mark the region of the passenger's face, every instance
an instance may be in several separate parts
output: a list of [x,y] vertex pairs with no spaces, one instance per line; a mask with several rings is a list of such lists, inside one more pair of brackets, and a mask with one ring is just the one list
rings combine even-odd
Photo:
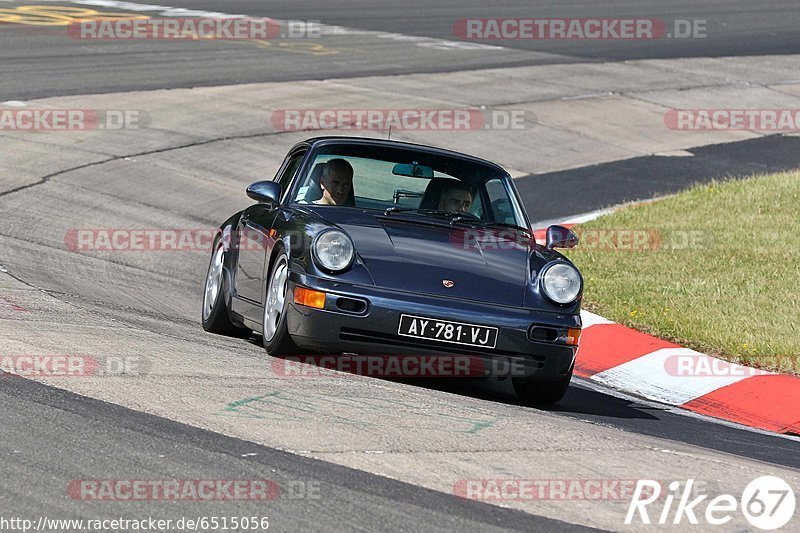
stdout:
[[328,204],[335,205],[341,205],[346,202],[352,186],[352,175],[346,172],[341,172],[331,171],[327,176],[322,179],[321,184],[323,191],[323,197]]
[[445,191],[440,201],[439,210],[454,212],[469,212],[472,201],[472,195],[467,191],[456,189],[450,189]]

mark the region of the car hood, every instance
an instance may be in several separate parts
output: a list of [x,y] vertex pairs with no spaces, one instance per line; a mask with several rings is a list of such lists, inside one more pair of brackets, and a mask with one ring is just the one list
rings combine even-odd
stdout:
[[528,281],[529,263],[532,243],[528,241],[525,232],[505,229],[501,231],[450,225],[447,221],[433,220],[418,216],[398,214],[384,217],[370,213],[365,216],[345,216],[334,222],[351,236],[358,254],[377,286],[393,289],[514,306],[523,306]]

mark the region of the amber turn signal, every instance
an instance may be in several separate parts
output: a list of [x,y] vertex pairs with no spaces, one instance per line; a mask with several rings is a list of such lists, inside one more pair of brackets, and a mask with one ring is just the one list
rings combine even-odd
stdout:
[[324,309],[325,303],[326,293],[301,287],[296,287],[294,291],[294,303],[297,304],[319,309]]
[[566,341],[568,345],[573,345],[578,346],[579,340],[581,333],[581,329],[575,328],[569,328],[567,337]]

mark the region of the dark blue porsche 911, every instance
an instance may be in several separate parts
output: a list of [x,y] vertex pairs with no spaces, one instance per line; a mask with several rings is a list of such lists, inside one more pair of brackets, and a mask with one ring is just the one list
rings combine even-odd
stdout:
[[253,183],[246,192],[257,203],[224,221],[215,240],[205,288],[201,323],[207,332],[242,336],[260,332],[267,353],[278,356],[303,353],[468,356],[493,364],[506,363],[524,372],[512,374],[513,388],[524,401],[553,404],[564,396],[572,376],[581,325],[579,312],[584,280],[574,265],[554,249],[575,247],[579,238],[571,231],[559,226],[548,227],[546,244],[537,243],[511,177],[498,165],[460,153],[408,143],[352,137],[320,137],[294,145],[273,180]]

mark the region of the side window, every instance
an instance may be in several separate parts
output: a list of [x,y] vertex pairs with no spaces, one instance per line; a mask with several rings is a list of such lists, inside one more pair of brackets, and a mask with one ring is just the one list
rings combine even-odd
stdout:
[[305,155],[306,151],[302,151],[290,156],[287,163],[285,164],[283,168],[275,178],[274,181],[278,181],[282,188],[282,193],[285,194],[290,186],[292,178],[293,178]]
[[502,181],[499,179],[493,179],[488,181],[485,185],[490,204],[490,209],[493,221],[513,224],[517,223],[514,216],[514,209],[509,200],[509,198]]
[[484,207],[483,206],[482,196],[480,192],[476,186],[472,204],[469,211],[476,216],[481,219],[486,220]]

